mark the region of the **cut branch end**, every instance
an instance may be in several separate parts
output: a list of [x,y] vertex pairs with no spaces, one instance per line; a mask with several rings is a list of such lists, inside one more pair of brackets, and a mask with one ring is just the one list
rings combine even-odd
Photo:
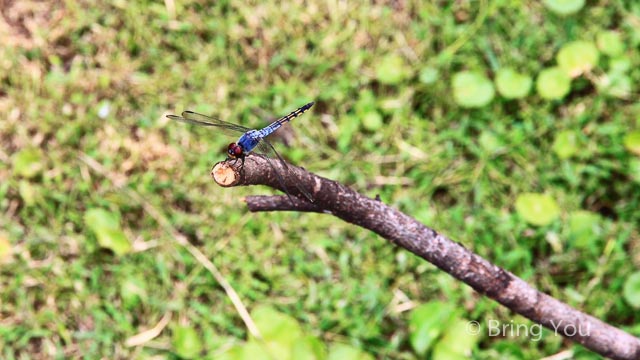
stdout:
[[223,187],[231,187],[237,185],[240,181],[241,178],[240,169],[233,166],[227,161],[222,161],[215,164],[211,171],[211,175],[215,182],[219,185]]

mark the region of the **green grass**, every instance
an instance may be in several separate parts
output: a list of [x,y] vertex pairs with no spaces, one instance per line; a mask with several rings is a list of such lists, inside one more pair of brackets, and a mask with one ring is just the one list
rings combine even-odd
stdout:
[[[624,280],[640,266],[640,184],[632,166],[639,158],[624,146],[623,137],[640,126],[637,84],[640,79],[640,8],[632,2],[591,3],[574,16],[555,16],[537,2],[492,1],[421,4],[417,2],[357,6],[355,2],[238,5],[177,2],[174,17],[163,2],[115,3],[91,6],[69,2],[47,5],[15,2],[10,8],[8,26],[0,36],[0,154],[0,246],[7,241],[10,251],[0,263],[0,353],[2,358],[144,358],[177,354],[172,330],[184,325],[196,329],[206,355],[212,358],[249,335],[229,298],[208,271],[172,237],[129,191],[137,193],[220,269],[249,309],[269,305],[296,320],[306,334],[317,336],[324,344],[346,343],[360,348],[377,358],[419,358],[410,344],[409,311],[397,312],[395,304],[403,298],[417,305],[438,299],[456,306],[464,320],[523,320],[438,270],[375,235],[322,214],[248,213],[241,199],[245,195],[272,193],[266,188],[220,188],[208,177],[211,164],[223,158],[227,137],[167,120],[164,115],[190,109],[256,128],[312,99],[317,105],[291,124],[295,136],[290,148],[277,144],[291,162],[391,204],[554,296],[605,321],[639,334],[637,311],[623,299]],[[606,72],[608,59],[602,58],[590,76],[573,79],[571,93],[561,100],[544,100],[533,91],[523,100],[505,100],[498,95],[485,107],[465,110],[453,101],[450,78],[459,71],[472,70],[492,78],[499,68],[512,67],[533,77],[554,64],[559,49],[571,40],[593,40],[606,28],[620,32],[626,45],[633,93],[626,99],[603,95],[592,83]],[[482,335],[474,353],[476,358],[542,358],[570,348],[586,356],[590,353],[548,333],[539,343],[525,337],[503,339]],[[115,214],[134,251],[118,257],[100,245],[83,220],[86,210],[100,207]],[[560,217],[547,226],[530,226],[515,212],[516,197],[529,192],[550,194],[560,206]],[[569,216],[578,209],[600,215],[599,234],[580,247],[570,241]],[[556,135],[565,129],[578,134],[579,153],[561,160],[552,149]],[[173,314],[168,326],[144,347],[127,347],[124,340],[157,324],[165,313]],[[17,158],[26,150],[34,169],[20,170]],[[437,71],[436,81],[425,84],[419,76],[426,69]],[[104,167],[98,172],[80,158],[85,154]],[[388,74],[399,60],[400,74]]]

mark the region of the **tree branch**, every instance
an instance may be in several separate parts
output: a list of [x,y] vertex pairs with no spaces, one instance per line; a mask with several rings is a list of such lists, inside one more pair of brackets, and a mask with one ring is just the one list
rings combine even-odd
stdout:
[[[282,169],[283,165],[275,161],[268,162],[263,156],[252,155],[247,157],[243,167],[228,161],[219,162],[213,167],[212,176],[217,183],[225,187],[245,185],[266,185],[283,191],[283,185],[292,196],[291,200],[285,196],[252,196],[245,198],[250,211],[296,211],[328,213],[348,222],[373,231],[386,239],[426,260],[485,295],[523,316],[606,357],[631,360],[640,359],[640,339],[580,311],[534,288],[513,274],[493,264],[443,235],[379,201],[366,197],[339,183],[310,173],[301,168],[288,165],[288,172]],[[306,202],[297,188],[296,183],[309,191],[313,197],[314,203]],[[275,170],[285,175],[283,181],[279,181]]]

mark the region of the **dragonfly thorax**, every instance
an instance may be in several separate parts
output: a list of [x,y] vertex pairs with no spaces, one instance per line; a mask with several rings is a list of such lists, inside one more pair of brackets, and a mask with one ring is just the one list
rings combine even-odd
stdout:
[[233,143],[229,144],[227,153],[230,158],[240,158],[244,156],[244,152],[242,146],[241,146],[236,143]]

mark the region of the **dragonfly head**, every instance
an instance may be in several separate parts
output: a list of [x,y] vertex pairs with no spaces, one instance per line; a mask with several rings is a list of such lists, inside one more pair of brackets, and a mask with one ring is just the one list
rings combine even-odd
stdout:
[[234,159],[243,157],[243,148],[239,145],[235,143],[230,143],[232,144],[229,144],[227,152],[229,157]]

